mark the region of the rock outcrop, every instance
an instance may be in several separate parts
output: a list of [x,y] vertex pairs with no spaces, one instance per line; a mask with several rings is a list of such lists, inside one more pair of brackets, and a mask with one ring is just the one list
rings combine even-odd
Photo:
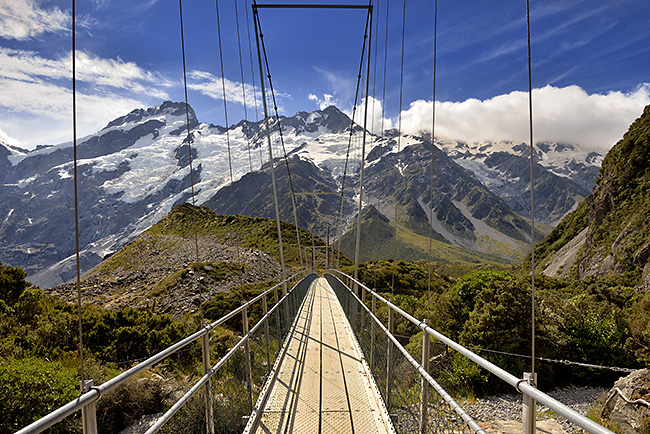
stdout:
[[635,434],[641,432],[647,432],[650,427],[650,369],[643,369],[635,371],[629,375],[618,380],[610,392],[603,408],[601,415],[603,419],[610,427],[615,429],[622,434]]

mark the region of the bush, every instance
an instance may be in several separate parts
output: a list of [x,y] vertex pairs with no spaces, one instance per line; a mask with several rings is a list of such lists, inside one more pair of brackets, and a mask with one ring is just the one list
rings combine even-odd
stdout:
[[32,284],[25,280],[27,274],[21,268],[4,265],[0,262],[0,300],[4,300],[8,306],[13,306],[18,300],[18,299],[24,290]]
[[[78,396],[78,380],[76,369],[67,368],[58,362],[48,362],[34,358],[17,359],[11,358],[0,358],[0,412],[0,432],[14,432],[26,426],[74,399]],[[51,429],[50,433],[81,433],[81,425],[77,416],[68,418],[57,424]]]
[[162,381],[145,378],[140,378],[122,384],[102,397],[97,406],[97,421],[100,434],[113,434],[118,433],[133,423],[143,415],[162,412],[168,393],[163,392]]

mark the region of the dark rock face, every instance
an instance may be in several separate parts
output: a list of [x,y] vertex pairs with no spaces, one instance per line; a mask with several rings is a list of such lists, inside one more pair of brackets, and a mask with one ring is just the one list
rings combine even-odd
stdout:
[[[604,419],[611,425],[617,426],[622,434],[635,434],[647,429],[650,424],[650,408],[647,404],[650,399],[650,369],[642,369],[631,373],[615,382],[614,386],[609,393],[601,414]],[[628,401],[636,401],[634,404]]]
[[[288,163],[296,199],[296,205],[299,227],[310,228],[314,227],[317,235],[325,237],[327,224],[332,228],[331,236],[335,237],[334,230],[339,210],[340,201],[339,188],[331,173],[317,167],[311,162],[294,155],[289,158]],[[222,188],[213,196],[204,205],[221,214],[238,214],[256,217],[275,218],[271,178],[267,164],[261,171],[255,171],[247,174],[233,184]],[[294,223],[292,200],[287,170],[285,162],[278,159],[275,163],[275,172],[280,216],[283,221]],[[343,200],[343,216],[347,218],[353,211],[355,205],[349,194]],[[233,209],[233,193],[235,201]]]

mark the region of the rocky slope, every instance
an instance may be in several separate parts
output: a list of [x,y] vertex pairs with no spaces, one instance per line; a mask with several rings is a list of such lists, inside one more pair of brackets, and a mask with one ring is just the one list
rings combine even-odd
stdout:
[[[369,203],[376,203],[379,210],[386,216],[422,236],[428,237],[430,223],[433,228],[434,237],[442,241],[477,252],[495,254],[512,261],[520,260],[530,241],[531,226],[529,221],[512,211],[504,200],[492,192],[476,178],[472,172],[461,167],[436,147],[434,151],[433,196],[430,191],[431,165],[431,144],[425,136],[410,136],[407,142],[408,146],[399,153],[388,153],[368,167],[366,196]],[[536,239],[542,239],[545,234],[540,224],[536,232]],[[433,221],[429,222],[429,207],[433,207]]]
[[[625,135],[609,152],[604,159],[593,191],[571,214],[567,215],[543,242],[535,249],[545,273],[551,275],[574,275],[580,278],[593,275],[623,274],[638,282],[638,289],[649,290],[650,284],[650,106],[647,106],[640,118],[635,121]],[[556,266],[564,261],[565,267]],[[571,248],[561,249],[571,243]],[[572,254],[575,260],[567,260]]]
[[[97,266],[83,275],[81,287],[84,301],[109,308],[126,305],[178,316],[193,311],[220,292],[230,291],[234,288],[278,279],[281,273],[276,245],[277,234],[274,220],[236,216],[221,216],[206,208],[184,204],[178,206],[160,221]],[[282,232],[289,272],[299,265],[295,228],[285,224]],[[69,283],[51,288],[50,292],[69,301],[76,301],[76,284]],[[303,231],[301,237],[306,244],[310,235]]]
[[[360,261],[369,261],[385,259],[414,260],[429,258],[429,241],[428,234],[422,235],[400,224],[396,225],[377,210],[373,205],[368,205],[362,212],[360,248]],[[466,266],[474,266],[478,264],[504,264],[509,262],[500,255],[504,252],[491,253],[482,253],[452,245],[434,232],[432,243],[431,261]],[[343,254],[350,258],[355,258],[356,236],[356,228],[352,228],[334,243],[334,247],[339,248]]]

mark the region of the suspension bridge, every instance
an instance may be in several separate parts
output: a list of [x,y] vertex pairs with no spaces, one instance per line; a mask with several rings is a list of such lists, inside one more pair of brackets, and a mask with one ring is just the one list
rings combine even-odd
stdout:
[[[80,411],[84,434],[97,433],[96,404],[103,395],[191,345],[201,345],[203,375],[188,391],[146,430],[146,434],[159,432],[214,433],[218,432],[273,433],[486,433],[483,427],[465,411],[429,373],[431,342],[437,341],[500,378],[523,396],[522,431],[535,433],[537,402],[590,433],[612,433],[535,388],[534,372],[524,378],[518,378],[432,329],[426,319],[416,318],[358,281],[358,268],[361,210],[363,203],[363,183],[371,62],[373,5],[258,4],[254,1],[252,6],[264,116],[281,262],[281,282],[182,340],[102,384],[96,386],[81,373],[81,396],[17,432],[21,434],[42,432]],[[365,103],[360,154],[358,196],[359,205],[354,277],[328,267],[322,276],[305,266],[301,255],[302,271],[288,278],[284,261],[270,120],[275,122],[281,147],[275,146],[287,159],[259,15],[259,9],[288,7],[362,9],[368,12],[360,62],[354,108],[356,113],[361,89],[365,83]],[[217,327],[240,316],[243,333],[235,345],[215,364],[211,359],[211,334]],[[422,330],[422,353],[417,359],[406,350],[394,333],[397,316]],[[189,152],[189,173],[192,177],[192,136],[187,116],[187,144]],[[248,312],[261,305],[262,317],[252,325]],[[76,131],[74,145],[75,207],[77,207]],[[297,227],[296,196],[291,185],[293,216]],[[340,192],[342,202],[348,166],[347,157]],[[350,129],[350,144],[355,128],[354,113]],[[183,37],[182,4],[180,0],[181,41]],[[79,261],[77,252],[77,288],[80,282]],[[73,52],[75,35],[75,22],[73,1]],[[433,148],[435,125],[435,109],[431,143]],[[336,224],[342,223],[340,206]],[[273,116],[269,110],[269,101],[276,112]],[[73,54],[73,84],[75,76],[75,63]],[[291,176],[287,162],[286,168],[290,184]],[[378,305],[387,314],[382,318]],[[434,98],[435,102],[435,66],[434,62]]]

